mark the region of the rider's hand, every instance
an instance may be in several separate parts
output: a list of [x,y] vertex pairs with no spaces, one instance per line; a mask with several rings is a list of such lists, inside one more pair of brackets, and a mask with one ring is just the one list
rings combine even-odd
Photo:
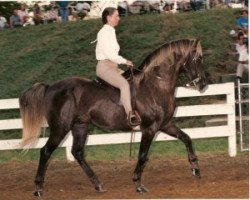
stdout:
[[127,59],[126,64],[128,67],[133,67],[135,65],[131,62],[133,61],[128,60]]

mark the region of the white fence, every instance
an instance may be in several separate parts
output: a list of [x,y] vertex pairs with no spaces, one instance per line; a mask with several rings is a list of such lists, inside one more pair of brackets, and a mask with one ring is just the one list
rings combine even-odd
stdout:
[[[227,125],[219,126],[205,127],[182,129],[185,132],[193,139],[200,138],[228,137],[229,156],[236,156],[237,149],[236,148],[236,136],[235,113],[235,102],[234,83],[227,83],[223,84],[217,84],[209,85],[207,90],[203,93],[193,90],[187,89],[182,87],[178,87],[176,91],[176,97],[178,98],[187,97],[221,95],[226,95],[226,103],[201,105],[181,106],[177,107],[175,113],[175,117],[192,117],[196,116],[219,115],[227,115]],[[129,143],[130,141],[130,133],[114,133],[108,134],[89,135],[86,145],[91,145],[116,144]],[[21,119],[7,119],[5,120],[0,120],[0,130],[22,129]],[[11,139],[9,140],[0,140],[0,150],[4,150],[21,149],[20,145],[21,139]],[[5,99],[0,101],[0,110],[9,109],[19,109],[18,99]],[[72,144],[72,137],[69,133],[65,139],[64,139],[60,145],[62,147],[66,147],[66,154],[68,160],[74,160],[70,152]],[[163,133],[159,133],[155,139],[157,141],[161,141],[174,140],[176,139]],[[40,138],[37,143],[33,148],[41,148],[46,142],[48,138]],[[137,132],[135,138],[135,142],[140,142],[141,136],[141,132]]]

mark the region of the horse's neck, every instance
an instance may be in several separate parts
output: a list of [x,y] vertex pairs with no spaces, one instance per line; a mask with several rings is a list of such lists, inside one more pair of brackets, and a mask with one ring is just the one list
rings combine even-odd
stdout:
[[138,91],[147,88],[150,90],[151,90],[156,93],[163,93],[174,94],[177,81],[179,75],[179,71],[176,75],[176,73],[170,73],[166,75],[167,74],[153,75],[153,74],[143,78],[142,80],[141,77],[134,77],[134,79],[130,81],[131,88],[134,88],[131,90],[135,90]]

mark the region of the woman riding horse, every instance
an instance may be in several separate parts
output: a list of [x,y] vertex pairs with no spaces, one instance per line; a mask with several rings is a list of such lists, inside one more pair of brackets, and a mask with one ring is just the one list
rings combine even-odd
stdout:
[[96,69],[96,73],[98,77],[99,77],[111,85],[115,87],[120,89],[121,97],[121,101],[125,109],[127,116],[129,126],[136,126],[141,123],[141,119],[137,112],[132,110],[131,101],[130,88],[129,84],[125,78],[121,74],[118,68],[117,64],[127,64],[128,67],[133,67],[133,63],[119,55],[119,51],[120,47],[117,41],[114,27],[116,27],[120,20],[119,14],[117,9],[112,7],[108,7],[103,10],[102,16],[102,20],[104,25],[100,31],[98,32],[96,50],[96,58],[98,62]]
[[[122,131],[131,130],[131,126],[127,124],[125,108],[119,104],[120,96],[120,90],[101,86],[90,80],[82,78],[73,77],[59,81],[54,84],[50,85],[43,83],[36,84],[31,88],[20,95],[20,105],[21,115],[23,122],[23,144],[31,144],[33,140],[39,137],[42,124],[46,120],[50,129],[50,136],[45,146],[41,149],[39,165],[35,181],[36,188],[35,195],[40,196],[42,195],[44,179],[50,156],[67,134],[71,130],[73,138],[72,154],[78,162],[87,175],[97,191],[103,191],[103,186],[93,171],[84,158],[84,147],[87,137],[89,123],[107,130],[118,130]],[[148,159],[148,154],[150,146],[157,132],[161,131],[173,137],[180,139],[185,145],[188,153],[188,157],[193,175],[200,178],[200,174],[197,157],[194,151],[190,137],[180,129],[171,121],[175,110],[175,96],[174,96],[177,80],[180,72],[184,72],[189,81],[190,85],[201,91],[206,85],[205,74],[202,67],[202,48],[199,40],[189,39],[183,39],[164,44],[151,53],[142,63],[139,67],[139,71],[129,82],[131,89],[135,95],[135,108],[141,116],[142,121],[140,126],[142,135],[137,164],[134,171],[133,180],[136,184],[136,189],[139,193],[148,191],[141,183],[141,175]]]

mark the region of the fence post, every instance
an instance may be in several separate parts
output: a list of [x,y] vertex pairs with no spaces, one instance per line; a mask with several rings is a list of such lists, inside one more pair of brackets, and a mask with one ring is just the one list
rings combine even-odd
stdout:
[[75,161],[74,157],[71,152],[71,148],[72,147],[69,146],[65,147],[66,153],[66,155],[67,161],[71,162]]
[[236,136],[236,125],[235,108],[235,87],[234,83],[231,83],[230,91],[229,92],[228,90],[229,94],[227,94],[227,104],[231,105],[232,107],[232,113],[227,115],[228,121],[228,125],[230,133],[230,136],[228,137],[229,151],[229,156],[234,157],[235,157],[237,153]]

